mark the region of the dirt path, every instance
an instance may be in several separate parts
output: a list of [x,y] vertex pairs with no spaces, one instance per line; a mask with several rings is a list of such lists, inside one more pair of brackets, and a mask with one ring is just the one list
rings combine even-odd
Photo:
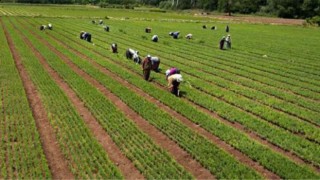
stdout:
[[[200,109],[207,114],[218,119],[221,122],[233,127],[241,131],[262,144],[266,145],[274,151],[286,156],[297,163],[306,165],[318,172],[320,172],[320,167],[314,165],[310,162],[306,160],[303,159],[297,155],[290,151],[285,150],[262,137],[258,134],[254,132],[249,130],[244,126],[236,122],[231,122],[228,120],[221,117],[217,114],[196,104],[188,99],[184,98],[185,102],[187,102],[196,107]],[[93,50],[94,53],[98,54],[103,57],[108,59],[108,57],[102,54],[97,51]],[[155,86],[162,89],[167,89],[161,85],[162,84],[155,83]],[[130,71],[138,76],[141,76],[129,68],[125,68],[129,71]],[[83,48],[87,48],[84,45]],[[71,47],[68,48],[72,49]]]
[[1,23],[4,28],[5,35],[15,62],[16,68],[17,68],[24,87],[31,110],[36,123],[37,128],[39,132],[41,141],[43,147],[44,153],[48,162],[52,175],[54,179],[74,179],[74,177],[70,170],[69,170],[67,161],[60,150],[58,143],[56,139],[54,131],[50,124],[50,123],[47,117],[47,113],[42,102],[39,94],[35,86],[29,76],[22,63],[21,57],[14,44],[12,39],[2,21],[0,18]]
[[[37,35],[35,33],[34,35],[62,59],[75,72],[98,89],[121,110],[125,114],[127,118],[133,120],[136,124],[141,129],[153,139],[157,143],[163,148],[168,151],[175,160],[198,179],[215,179],[213,175],[198,162],[192,158],[192,156],[178,146],[175,142],[170,139],[160,131],[150,124],[138,114],[134,111],[119,98],[113,94],[106,88],[101,84],[93,78],[87,74],[74,64],[65,56],[57,50],[47,42]],[[132,178],[130,175],[130,179]]]
[[137,87],[122,79],[111,72],[77,50],[71,48],[64,43],[55,38],[56,37],[50,36],[66,48],[71,50],[80,57],[88,61],[98,69],[109,77],[118,81],[118,83],[122,84],[127,87],[128,87],[136,93],[150,102],[157,105],[161,109],[165,111],[182,122],[183,123],[192,129],[196,130],[200,134],[207,138],[212,142],[227,152],[232,155],[241,162],[254,169],[264,176],[269,179],[280,179],[280,177],[269,171],[262,166],[231,146],[202,128],[199,126],[193,123],[188,119],[180,114],[174,111],[169,107],[165,105],[156,99],[147,94]]
[[134,111],[128,106],[119,98],[113,94],[106,88],[101,84],[83,71],[74,64],[65,56],[57,50],[47,42],[33,32],[33,34],[62,59],[75,72],[98,89],[122,111],[129,119],[133,120],[136,124],[141,129],[153,139],[157,143],[163,148],[169,152],[175,159],[179,163],[194,176],[198,179],[216,179],[208,170],[201,166],[202,165],[192,158],[192,156],[182,149],[173,141],[149,123],[138,114]]
[[66,94],[69,98],[85,122],[88,126],[95,137],[98,141],[103,147],[106,151],[109,157],[119,168],[126,179],[144,179],[140,172],[136,169],[132,162],[124,155],[106,132],[98,122],[89,110],[87,109],[82,101],[63,79],[47,64],[46,60],[40,53],[32,44],[29,40],[24,38],[25,43],[29,46],[40,62],[53,79]]

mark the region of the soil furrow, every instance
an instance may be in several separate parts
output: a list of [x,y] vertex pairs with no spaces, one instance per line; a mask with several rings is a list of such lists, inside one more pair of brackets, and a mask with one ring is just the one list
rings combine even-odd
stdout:
[[109,157],[117,166],[121,171],[126,179],[144,179],[140,172],[136,169],[132,162],[123,154],[122,154],[120,150],[117,146],[112,140],[112,139],[106,132],[98,122],[89,110],[87,109],[82,101],[63,79],[47,64],[46,60],[39,52],[31,43],[32,42],[27,41],[26,44],[31,48],[33,52],[37,57],[39,61],[54,80],[65,93],[71,101],[76,109],[92,132],[95,137],[98,141],[103,147],[106,151]]
[[170,108],[148,94],[146,96],[146,93],[137,87],[124,80],[92,60],[87,56],[76,50],[69,47],[64,43],[60,41],[53,37],[54,39],[65,47],[77,54],[80,57],[90,62],[94,66],[109,77],[110,77],[116,80],[121,84],[129,88],[137,94],[144,98],[150,102],[156,105],[160,108],[179,120],[186,125],[192,129],[196,130],[200,134],[207,138],[216,145],[230,154],[232,154],[236,159],[259,172],[269,179],[280,179],[280,177],[269,171],[262,166],[257,162],[254,161],[242,153],[223,141],[217,137],[213,135],[198,125],[194,124],[188,119]]
[[[217,114],[193,102],[185,98],[184,97],[185,102],[189,103],[198,108],[207,114],[213,117],[218,119],[221,122],[229,126],[231,126],[245,133],[262,144],[266,145],[267,146],[273,150],[289,158],[299,164],[304,164],[310,167],[315,170],[315,171],[320,172],[320,167],[314,165],[310,162],[301,158],[297,155],[292,152],[285,150],[262,137],[254,132],[249,130],[245,127],[239,123],[235,122],[229,122],[231,121],[225,119]],[[165,90],[166,88],[162,86],[162,85],[155,82],[155,84],[157,87]],[[64,43],[70,50],[80,53],[80,52],[70,47]],[[96,51],[93,51],[103,57],[109,59],[106,56]],[[129,69],[127,69],[131,72],[137,75],[137,76],[141,76],[141,75]],[[60,43],[63,43],[63,42],[60,41]],[[83,46],[83,48],[87,48],[85,47]]]
[[56,139],[54,131],[48,119],[47,113],[42,102],[39,94],[36,87],[33,83],[28,74],[22,62],[21,57],[17,49],[16,49],[12,39],[3,23],[1,19],[0,20],[1,24],[3,25],[5,34],[9,47],[14,59],[16,67],[17,68],[24,87],[31,110],[36,123],[37,128],[39,132],[41,141],[43,147],[44,153],[48,162],[50,170],[54,179],[73,179],[74,177],[68,167],[68,162],[64,157],[58,145],[57,139]]
[[[215,179],[213,175],[198,162],[192,158],[192,156],[182,149],[173,141],[156,128],[150,124],[138,114],[134,111],[119,98],[112,93],[105,87],[96,80],[83,71],[66,57],[47,42],[42,39],[38,35],[34,34],[40,40],[49,48],[63,60],[72,70],[98,89],[101,92],[119,108],[125,114],[127,118],[134,121],[136,125],[152,138],[152,139],[171,154],[171,156],[187,170],[198,179]],[[42,62],[47,64],[49,66],[46,62]]]

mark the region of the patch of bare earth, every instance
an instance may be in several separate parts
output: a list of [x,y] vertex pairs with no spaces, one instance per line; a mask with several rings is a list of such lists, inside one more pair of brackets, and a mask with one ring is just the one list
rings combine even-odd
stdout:
[[54,131],[49,122],[47,114],[43,105],[39,94],[36,87],[33,83],[24,67],[22,62],[21,57],[14,44],[12,39],[4,25],[1,19],[0,19],[2,26],[3,24],[5,34],[9,47],[14,59],[16,67],[22,80],[23,84],[32,113],[36,123],[37,128],[39,132],[41,141],[45,155],[49,165],[52,175],[54,179],[73,179],[74,177],[68,167],[68,164],[61,151],[58,145],[55,135]]
[[28,39],[24,39],[26,44],[30,47],[32,51],[38,59],[45,69],[50,75],[53,79],[65,93],[69,98],[85,122],[88,126],[95,137],[98,141],[103,147],[106,151],[111,160],[117,165],[126,179],[144,179],[144,178],[129,159],[122,154],[120,150],[112,140],[111,138],[100,125],[90,111],[86,108],[81,100],[76,94],[62,78],[47,64],[46,60],[40,53],[32,44]]
[[87,60],[92,64],[98,69],[109,77],[111,77],[116,80],[121,84],[128,87],[136,93],[150,102],[157,105],[161,109],[165,111],[182,122],[190,128],[196,130],[200,134],[207,138],[216,145],[232,155],[241,162],[254,169],[269,179],[279,179],[281,178],[264,168],[256,162],[249,158],[245,155],[239,151],[235,149],[217,137],[213,135],[199,126],[191,122],[191,121],[180,114],[174,111],[169,107],[165,105],[156,99],[147,94],[140,89],[114,74],[103,67],[85,55],[78,51],[74,49],[69,47],[64,43],[60,41],[53,37],[57,41],[65,47],[71,50],[75,53],[80,57]]
[[[157,143],[163,148],[169,152],[175,160],[179,163],[194,176],[198,179],[215,179],[213,175],[198,162],[192,158],[192,156],[178,146],[175,142],[170,139],[160,131],[150,124],[138,114],[134,111],[119,98],[112,93],[106,88],[96,80],[83,71],[69,60],[69,59],[40,37],[38,35],[34,34],[48,47],[55,53],[75,72],[98,89],[112,102],[125,114],[127,118],[135,122],[137,126],[141,129],[147,134]],[[132,178],[130,175],[130,179]]]

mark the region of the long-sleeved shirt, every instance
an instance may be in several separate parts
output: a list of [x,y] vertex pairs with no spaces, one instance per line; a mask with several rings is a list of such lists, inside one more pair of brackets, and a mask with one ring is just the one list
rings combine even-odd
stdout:
[[173,87],[173,83],[172,85],[173,81],[177,80],[175,81],[181,82],[182,80],[182,75],[180,74],[174,74],[168,77],[168,88],[172,88]]

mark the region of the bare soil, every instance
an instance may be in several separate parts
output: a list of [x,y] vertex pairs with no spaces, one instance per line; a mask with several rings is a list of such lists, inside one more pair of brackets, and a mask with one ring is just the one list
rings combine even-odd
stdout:
[[4,28],[6,38],[8,43],[15,62],[17,68],[24,87],[31,110],[36,123],[37,128],[39,132],[41,141],[43,147],[44,153],[48,162],[52,175],[54,179],[73,179],[74,177],[68,167],[68,163],[60,150],[57,139],[56,139],[54,131],[48,119],[47,113],[42,102],[39,94],[36,87],[33,83],[23,65],[20,54],[15,47],[13,41],[10,36],[1,19],[0,18],[1,23]]
[[[30,42],[26,42],[33,52],[36,55],[40,62],[53,79],[66,94],[73,104],[95,137],[98,141],[103,147],[106,151],[109,157],[120,170],[126,179],[144,179],[141,173],[137,170],[133,164],[120,150],[103,128],[98,122],[92,114],[85,106],[81,100],[71,88],[59,75],[56,71],[54,71],[46,61],[46,60],[34,46]],[[40,40],[44,43],[43,39]]]
[[193,123],[188,119],[180,114],[176,112],[156,99],[147,94],[137,87],[122,79],[95,62],[91,59],[85,55],[78,51],[69,47],[65,44],[59,41],[59,43],[64,44],[65,48],[72,50],[74,52],[80,57],[87,60],[102,72],[108,76],[116,80],[120,83],[134,91],[134,92],[147,100],[152,103],[157,105],[161,109],[165,111],[182,122],[189,127],[210,140],[212,142],[227,152],[232,155],[241,162],[254,169],[269,179],[281,179],[277,175],[269,171],[262,166],[231,146],[202,128],[199,126]]
[[[208,170],[201,166],[202,165],[195,160],[190,155],[176,144],[175,142],[170,139],[160,131],[150,124],[138,114],[134,111],[119,98],[113,94],[106,88],[96,80],[87,74],[74,64],[65,56],[49,44],[45,40],[41,39],[42,42],[54,52],[64,61],[69,65],[71,69],[102,92],[105,96],[115,104],[119,110],[121,110],[125,114],[127,118],[135,122],[138,126],[141,129],[153,139],[157,143],[171,154],[173,158],[198,179],[214,179],[214,177]],[[130,180],[134,177],[130,176]]]

